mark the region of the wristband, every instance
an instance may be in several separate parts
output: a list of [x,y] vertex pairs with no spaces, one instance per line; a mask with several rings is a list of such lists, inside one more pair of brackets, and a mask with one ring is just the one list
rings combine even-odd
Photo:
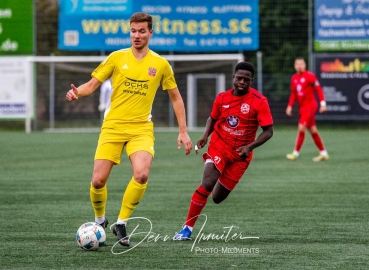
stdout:
[[322,100],[324,101],[320,101],[320,106],[326,106],[326,101]]

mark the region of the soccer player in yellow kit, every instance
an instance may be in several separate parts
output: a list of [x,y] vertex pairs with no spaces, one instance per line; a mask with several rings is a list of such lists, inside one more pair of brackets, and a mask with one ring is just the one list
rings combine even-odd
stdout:
[[119,164],[124,147],[129,158],[132,166],[133,175],[123,195],[121,208],[113,232],[117,237],[120,244],[124,246],[129,246],[130,242],[126,232],[127,221],[142,198],[146,189],[151,165],[154,154],[154,137],[153,124],[151,120],[151,114],[152,104],[157,90],[160,84],[167,91],[172,102],[179,126],[179,133],[177,141],[178,147],[184,144],[186,156],[192,151],[192,143],[187,132],[184,104],[176,83],[172,69],[168,61],[148,48],[149,40],[153,34],[152,25],[152,17],[148,14],[139,12],[132,15],[130,19],[130,36],[132,43],[132,47],[112,52],[92,73],[92,80],[76,88],[73,84],[65,96],[68,101],[73,101],[81,97],[90,95],[107,79],[111,76],[112,84],[111,105],[106,110],[96,151],[90,191],[90,197],[95,216],[95,221],[106,228],[108,223],[105,213],[107,197],[107,191],[106,184],[113,165]]

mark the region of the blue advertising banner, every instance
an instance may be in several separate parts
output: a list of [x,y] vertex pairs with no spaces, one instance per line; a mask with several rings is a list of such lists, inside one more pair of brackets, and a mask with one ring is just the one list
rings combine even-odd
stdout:
[[315,51],[369,51],[369,0],[315,0],[315,36],[314,47]]
[[212,0],[196,1],[198,0],[176,1],[168,0],[154,1],[142,0],[138,1],[130,0],[59,0],[59,23],[58,46],[62,50],[85,51],[103,50],[108,51],[114,51],[131,45],[129,34],[130,30],[129,17],[136,12],[146,12],[153,16],[153,26],[154,34],[150,41],[150,48],[156,51],[199,52],[254,50],[259,48],[259,10],[258,0],[232,0],[228,1]]

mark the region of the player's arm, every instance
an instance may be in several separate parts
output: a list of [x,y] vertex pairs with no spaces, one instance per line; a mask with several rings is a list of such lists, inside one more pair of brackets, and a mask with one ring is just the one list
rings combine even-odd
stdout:
[[[217,121],[211,117],[209,117],[206,122],[205,130],[203,136],[199,139],[197,143],[197,147],[200,149],[204,147],[207,144],[208,138],[214,130],[214,126]],[[198,149],[196,152],[197,155],[198,151]]]
[[261,127],[263,131],[261,133],[257,138],[256,140],[249,144],[241,147],[237,149],[241,158],[246,159],[249,155],[252,150],[260,146],[269,140],[273,135],[273,125],[271,125],[267,126]]
[[290,89],[290,95],[287,108],[286,109],[286,114],[289,116],[293,115],[292,114],[292,109],[294,102],[295,104],[296,98],[296,94],[293,86],[293,82],[291,78]]
[[312,76],[313,81],[312,85],[313,85],[315,91],[317,92],[319,101],[320,101],[320,105],[319,112],[322,113],[326,111],[327,110],[326,106],[326,102],[324,97],[324,93],[320,84],[315,75]]
[[186,119],[184,103],[179,91],[177,87],[173,89],[167,90],[168,93],[172,103],[176,116],[178,123],[179,129],[179,133],[177,141],[178,147],[179,149],[181,146],[181,142],[184,146],[186,155],[187,155],[191,152],[192,148],[192,143],[190,138],[187,132]]
[[71,89],[67,92],[66,97],[66,98],[68,101],[72,101],[76,100],[80,97],[87,96],[93,93],[101,84],[101,82],[95,78],[93,77],[91,80],[81,85],[77,88],[72,84],[71,85]]

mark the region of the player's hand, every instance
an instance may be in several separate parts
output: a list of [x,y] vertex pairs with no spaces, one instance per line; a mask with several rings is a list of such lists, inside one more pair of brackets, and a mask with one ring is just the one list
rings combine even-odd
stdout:
[[240,153],[239,154],[239,155],[241,159],[245,159],[249,157],[251,150],[248,146],[242,146],[235,150]]
[[192,143],[190,138],[187,132],[180,132],[178,136],[177,143],[178,149],[182,148],[181,147],[181,142],[184,145],[185,149],[185,154],[187,155],[191,152],[192,148]]
[[78,90],[72,83],[71,85],[71,89],[67,92],[66,97],[67,100],[69,101],[73,101],[78,99]]
[[292,116],[292,107],[291,106],[287,106],[286,111],[286,115],[291,116]]
[[327,111],[327,107],[325,106],[320,106],[319,112],[322,113],[323,113]]
[[198,154],[200,148],[201,150],[207,143],[208,138],[204,136],[205,137],[200,138],[197,143],[196,145],[198,149],[195,150],[196,154]]

